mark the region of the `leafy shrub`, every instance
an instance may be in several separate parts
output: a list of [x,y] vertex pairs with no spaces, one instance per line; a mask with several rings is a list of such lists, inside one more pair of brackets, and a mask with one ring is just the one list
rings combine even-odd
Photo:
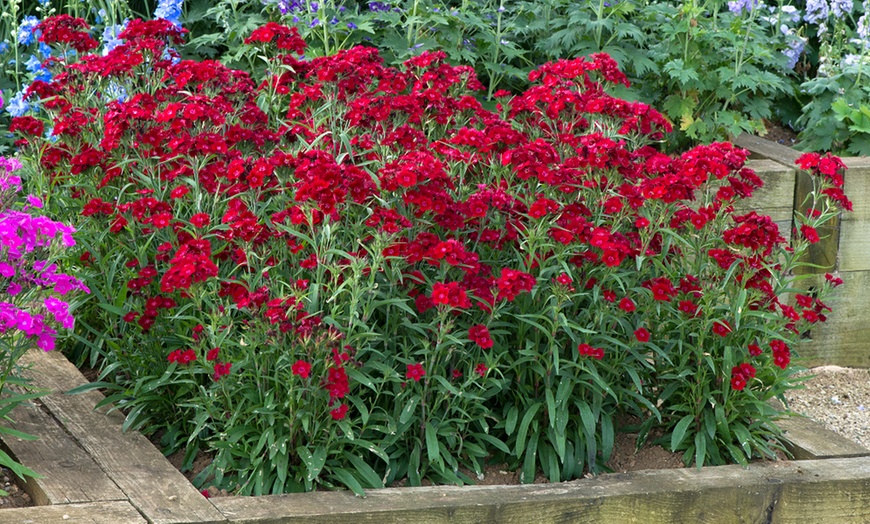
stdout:
[[[306,47],[295,29],[268,23],[246,38],[247,53],[264,57],[270,69],[257,80],[214,61],[177,60],[183,32],[168,22],[132,20],[107,55],[81,53],[48,83],[34,82],[26,94],[52,115],[49,123],[26,115],[13,120],[29,181],[43,193],[52,212],[77,223],[82,251],[68,259],[93,291],[80,310],[79,346],[103,361],[103,381],[92,386],[115,388],[109,400],[128,410],[126,426],[161,432],[168,449],[214,450],[214,463],[197,481],[259,494],[344,485],[357,492],[401,480],[470,483],[488,461],[508,462],[530,483],[538,467],[554,482],[601,469],[612,450],[618,414],[638,416],[643,434],[657,426],[688,463],[722,463],[772,455],[781,438],[767,401],[790,387],[790,346],[808,325],[825,319],[824,296],[837,280],[822,281],[814,295],[797,294],[797,308],[779,299],[791,292],[789,274],[821,225],[850,204],[842,191],[843,164],[833,157],[805,156],[801,166],[817,175],[807,215],[798,215],[790,245],[767,216],[735,214],[733,205],[763,184],[744,164],[747,152],[724,143],[701,146],[674,158],[652,148],[670,128],[665,118],[647,105],[614,98],[604,87],[629,82],[608,55],[545,64],[528,75],[533,86],[517,97],[501,96],[497,112],[486,111],[472,94],[483,87],[469,67],[447,65],[444,52],[427,52],[396,69],[384,65],[375,49],[360,47],[309,60],[298,59]],[[48,43],[77,42],[85,32],[76,22],[51,20],[41,28]],[[113,99],[119,86],[128,96]]]

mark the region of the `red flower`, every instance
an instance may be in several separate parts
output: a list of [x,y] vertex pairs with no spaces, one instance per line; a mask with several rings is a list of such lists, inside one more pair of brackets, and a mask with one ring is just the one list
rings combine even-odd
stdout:
[[172,189],[170,193],[170,198],[175,199],[180,198],[188,194],[190,190],[188,186],[179,186]]
[[190,222],[194,227],[198,228],[202,228],[210,224],[210,216],[205,213],[197,213],[190,218]]
[[213,380],[218,381],[224,376],[229,374],[233,363],[227,362],[222,363],[217,361],[214,365],[214,372],[212,376]]
[[297,360],[292,366],[291,368],[293,375],[299,376],[306,380],[310,376],[311,368],[312,368],[311,364],[305,361],[301,360]]
[[220,348],[216,347],[208,351],[206,356],[206,360],[209,361],[213,361],[217,360],[219,354]]
[[479,363],[475,368],[475,372],[477,373],[482,377],[484,377],[488,369],[486,365],[482,363]]
[[187,364],[193,361],[197,360],[196,354],[194,350],[191,349],[183,350],[178,349],[173,351],[168,355],[167,360],[169,363],[175,362],[182,365]]
[[414,364],[408,364],[406,377],[415,381],[415,382],[419,382],[420,380],[426,373],[421,363],[416,363]]
[[634,331],[634,335],[639,342],[648,342],[650,339],[650,332],[645,328],[641,327]]
[[714,322],[713,327],[713,332],[719,336],[724,337],[728,335],[732,331],[731,327],[727,321],[721,320],[723,321],[718,321]]
[[762,354],[762,349],[756,344],[749,344],[748,347],[749,352],[751,356],[758,356]]
[[344,419],[348,410],[348,405],[344,404],[340,404],[338,407],[330,411],[331,418],[336,421]]
[[483,325],[476,325],[469,328],[469,336],[470,340],[478,345],[483,349],[487,349],[493,347],[493,341],[487,327]]
[[731,383],[731,387],[735,390],[740,391],[744,389],[746,385],[746,381],[742,375],[736,375],[732,376]]
[[580,355],[585,356],[590,356],[598,360],[602,359],[604,355],[604,351],[603,348],[595,348],[587,343],[580,343],[577,349]]
[[619,301],[619,308],[626,312],[632,312],[636,310],[636,305],[629,297],[625,297]]
[[820,238],[816,229],[808,225],[802,224],[800,230],[804,238],[806,238],[809,243],[813,244],[819,242]]

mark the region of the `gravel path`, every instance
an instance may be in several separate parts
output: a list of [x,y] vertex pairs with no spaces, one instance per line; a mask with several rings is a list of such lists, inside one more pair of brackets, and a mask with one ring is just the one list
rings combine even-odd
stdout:
[[786,397],[792,410],[798,413],[804,414],[822,424],[827,428],[853,440],[864,447],[870,448],[870,369],[861,369],[845,368],[834,366],[824,366],[811,369],[806,373],[814,376],[803,383],[806,388],[789,392]]

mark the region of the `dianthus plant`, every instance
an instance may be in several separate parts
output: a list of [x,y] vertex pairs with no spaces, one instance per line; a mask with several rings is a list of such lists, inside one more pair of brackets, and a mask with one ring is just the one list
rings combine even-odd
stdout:
[[[397,69],[385,66],[374,49],[359,47],[307,61],[298,58],[306,45],[291,28],[269,23],[250,34],[247,50],[269,62],[269,72],[259,80],[215,62],[172,59],[183,33],[169,22],[133,20],[119,37],[125,42],[103,56],[83,54],[48,83],[34,82],[28,94],[54,115],[52,140],[43,139],[44,122],[24,116],[13,121],[30,180],[48,194],[51,209],[76,222],[84,248],[71,260],[95,292],[81,310],[91,351],[106,357],[104,377],[118,382],[111,400],[129,408],[128,425],[162,432],[167,447],[214,451],[213,465],[198,479],[249,494],[342,486],[358,491],[398,481],[472,482],[490,460],[518,469],[529,483],[539,469],[554,482],[599,470],[611,455],[618,419],[639,419],[643,435],[657,427],[688,462],[721,463],[772,455],[782,438],[767,402],[790,387],[790,352],[800,332],[826,316],[825,294],[837,281],[833,276],[803,295],[790,287],[789,275],[821,225],[850,204],[842,191],[844,165],[831,156],[803,156],[800,167],[816,175],[808,211],[782,232],[767,216],[733,211],[763,183],[744,163],[748,153],[724,142],[698,147],[674,158],[655,149],[671,126],[654,108],[610,96],[607,88],[628,82],[611,58],[602,54],[545,64],[528,75],[533,87],[487,112],[471,94],[482,87],[469,67],[447,65],[441,52],[427,52]],[[106,103],[111,84],[123,86],[130,97]],[[46,42],[59,38],[43,29]]]

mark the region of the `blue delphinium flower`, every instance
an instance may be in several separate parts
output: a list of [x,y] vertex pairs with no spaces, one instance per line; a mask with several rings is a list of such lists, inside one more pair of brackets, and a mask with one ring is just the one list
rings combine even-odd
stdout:
[[793,69],[797,63],[805,47],[805,39],[795,36],[795,38],[788,43],[788,48],[783,51],[783,54],[788,58],[787,69]]
[[42,42],[40,42],[38,46],[38,50],[40,54],[41,54],[43,58],[47,58],[52,55],[52,51],[51,47]]
[[377,1],[371,1],[367,3],[370,11],[375,12],[388,11],[392,8],[390,5]]
[[733,0],[728,2],[728,7],[730,12],[739,17],[743,12],[743,11],[750,12],[758,5],[758,0]]
[[833,15],[838,18],[842,18],[851,14],[853,7],[853,0],[831,0],[830,8]]
[[30,105],[23,97],[23,92],[19,92],[9,100],[7,105],[6,110],[11,116],[16,117],[22,116],[30,109]]
[[177,27],[181,26],[180,18],[182,13],[183,0],[160,0],[154,14],[155,19],[164,19],[172,23]]
[[4,41],[5,42],[0,42],[0,55],[4,54],[8,51],[10,47],[8,42]]
[[38,32],[35,36],[33,29],[41,22],[37,17],[30,15],[32,16],[27,16],[22,20],[18,30],[17,39],[18,43],[25,46],[29,45],[34,41],[35,37],[38,39]]
[[27,71],[32,72],[36,72],[42,68],[42,61],[38,59],[35,55],[31,55],[29,59],[25,64]]
[[128,93],[124,87],[114,82],[111,82],[108,87],[105,93],[107,99],[122,102],[126,101],[128,97]]
[[815,24],[819,22],[824,22],[829,17],[829,6],[826,0],[807,0],[806,11],[804,18],[805,21],[811,24]]
[[122,24],[106,26],[103,31],[102,35],[103,49],[103,56],[107,55],[112,50],[122,44],[123,44],[123,40],[118,38],[118,36],[126,27],[128,20],[125,20]]

